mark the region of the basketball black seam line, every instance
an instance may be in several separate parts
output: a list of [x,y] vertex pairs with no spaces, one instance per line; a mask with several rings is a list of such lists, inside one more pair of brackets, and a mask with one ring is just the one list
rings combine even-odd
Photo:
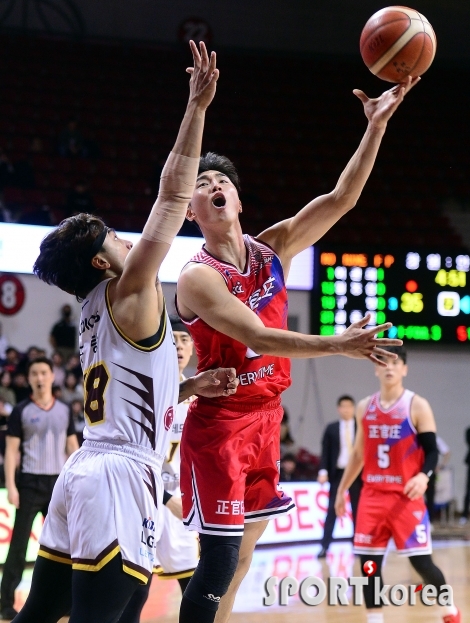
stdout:
[[[362,47],[360,47],[360,51],[361,53],[367,42],[369,42],[371,37],[381,28],[385,26],[387,26],[396,22],[403,21],[403,17],[399,19],[395,19],[390,21],[385,24],[379,25],[367,38]],[[407,14],[403,13],[407,18],[408,16],[409,24],[407,30],[404,31],[400,37],[407,32],[407,31],[410,27],[413,20],[414,19],[418,19],[424,25],[425,22],[422,19],[422,18],[421,14],[417,11],[416,12],[419,18],[410,18]],[[388,52],[391,48],[393,44],[382,54],[382,56]],[[416,35],[415,35],[409,40],[411,41]],[[428,34],[424,32],[426,31],[421,31],[425,34]],[[420,33],[415,33],[418,34]]]
[[[376,27],[369,36],[366,40],[366,42],[369,41],[372,36],[381,28],[390,24],[392,24],[396,22],[403,21],[403,17],[399,19],[395,19],[385,24],[382,24]],[[409,16],[404,13],[403,15],[407,17],[409,21],[408,29],[410,27],[412,18],[409,18]],[[360,50],[362,54],[362,46]],[[406,31],[407,30],[403,31],[406,32]]]

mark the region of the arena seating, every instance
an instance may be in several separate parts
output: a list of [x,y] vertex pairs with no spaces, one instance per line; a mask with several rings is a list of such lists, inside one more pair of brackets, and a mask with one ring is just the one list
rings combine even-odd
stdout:
[[[56,222],[62,217],[66,193],[79,179],[87,179],[99,213],[118,229],[140,231],[153,201],[159,164],[172,146],[187,98],[187,75],[183,69],[191,63],[187,49],[112,43],[84,43],[61,40],[3,35],[0,41],[0,145],[13,161],[30,157],[35,175],[35,189],[5,188],[4,204],[22,208],[23,222],[43,204],[50,206]],[[219,57],[221,76],[217,95],[208,116],[203,148],[226,154],[238,165],[243,189],[243,224],[246,232],[257,233],[277,220],[291,216],[314,196],[330,191],[359,142],[366,125],[361,103],[350,92],[357,86],[374,96],[388,86],[369,74],[359,58],[303,57],[272,56],[221,50]],[[441,211],[441,202],[450,197],[469,197],[470,183],[466,173],[470,158],[465,146],[469,127],[454,122],[469,109],[468,94],[451,95],[450,84],[468,81],[467,68],[451,67],[444,76],[433,68],[412,93],[391,122],[375,168],[357,207],[327,234],[329,242],[460,247],[462,242]],[[81,131],[90,146],[88,158],[67,158],[58,154],[58,138],[70,119],[78,119]],[[30,153],[33,138],[41,138],[43,149],[38,153]]]

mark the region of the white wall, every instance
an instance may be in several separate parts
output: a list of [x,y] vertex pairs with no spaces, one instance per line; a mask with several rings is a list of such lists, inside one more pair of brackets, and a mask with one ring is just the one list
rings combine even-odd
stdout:
[[33,345],[46,349],[49,355],[51,349],[48,339],[51,328],[60,318],[60,309],[65,303],[72,306],[74,319],[78,325],[80,313],[80,305],[73,296],[69,295],[55,287],[49,286],[32,275],[16,275],[23,285],[25,290],[25,301],[23,307],[16,315],[10,316],[0,314],[0,320],[3,326],[3,332],[9,340],[10,344],[22,351]]

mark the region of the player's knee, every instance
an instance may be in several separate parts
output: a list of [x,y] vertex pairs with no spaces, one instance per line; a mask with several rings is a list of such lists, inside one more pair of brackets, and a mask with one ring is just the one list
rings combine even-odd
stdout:
[[446,584],[444,575],[440,569],[435,564],[432,559],[431,555],[420,555],[416,556],[411,556],[409,559],[413,567],[426,583],[435,586],[439,592],[442,586]]
[[201,557],[197,568],[185,592],[185,597],[206,608],[212,610],[217,610],[220,600],[227,591],[236,571],[239,557],[240,542],[225,542],[214,545],[205,551],[201,551]]

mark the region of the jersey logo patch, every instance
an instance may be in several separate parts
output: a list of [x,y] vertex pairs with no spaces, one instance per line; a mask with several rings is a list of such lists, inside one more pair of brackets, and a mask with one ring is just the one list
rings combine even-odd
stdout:
[[164,424],[165,430],[169,430],[173,422],[174,416],[174,412],[173,407],[169,407],[166,412],[164,416]]

